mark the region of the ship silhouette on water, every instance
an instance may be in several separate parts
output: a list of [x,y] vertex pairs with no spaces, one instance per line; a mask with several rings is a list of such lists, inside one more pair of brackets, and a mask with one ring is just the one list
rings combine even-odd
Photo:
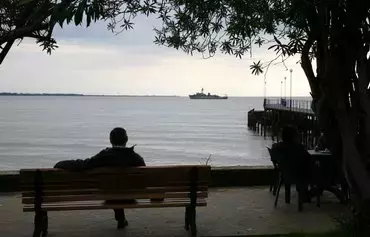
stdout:
[[197,92],[196,94],[190,95],[189,96],[190,99],[228,99],[228,96],[211,95],[210,93],[206,94],[205,95],[204,90],[202,87],[201,92]]

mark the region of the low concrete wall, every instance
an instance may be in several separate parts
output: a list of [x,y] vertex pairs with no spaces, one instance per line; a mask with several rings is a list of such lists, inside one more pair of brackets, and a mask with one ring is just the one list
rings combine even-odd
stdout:
[[[262,186],[269,185],[272,177],[272,167],[266,166],[235,166],[231,167],[212,167],[211,174],[212,181],[210,187],[222,187],[245,186]],[[0,192],[16,192],[20,191],[19,171],[0,171]]]
[[20,191],[19,174],[19,172],[17,171],[0,171],[0,192],[9,192]]
[[266,167],[268,166],[260,167],[252,166],[248,167],[244,166],[238,166],[234,167],[213,167],[211,171],[211,180],[212,178],[211,185],[213,187],[222,187],[245,186],[262,186],[269,185],[271,181],[272,177],[272,167]]

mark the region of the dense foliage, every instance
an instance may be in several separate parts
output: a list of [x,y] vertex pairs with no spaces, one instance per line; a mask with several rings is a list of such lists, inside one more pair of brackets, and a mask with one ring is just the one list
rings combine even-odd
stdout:
[[0,0],[0,7],[0,64],[1,64],[11,48],[17,40],[21,40],[24,38],[33,38],[49,53],[57,47],[56,41],[53,37],[53,33],[54,29],[57,24],[61,26],[66,23],[72,23],[79,26],[83,21],[88,26],[97,20],[107,18],[110,12],[111,1],[101,0]]

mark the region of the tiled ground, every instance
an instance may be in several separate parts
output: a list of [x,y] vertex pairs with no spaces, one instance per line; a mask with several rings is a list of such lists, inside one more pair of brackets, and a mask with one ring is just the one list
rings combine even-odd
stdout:
[[[314,203],[305,205],[305,210],[301,213],[297,212],[296,197],[292,197],[292,204],[286,205],[283,199],[283,192],[280,196],[279,206],[276,210],[273,206],[274,197],[265,188],[240,188],[212,189],[208,201],[208,207],[198,207],[197,212],[198,236],[234,236],[252,234],[286,233],[303,231],[312,232],[329,230],[335,227],[335,223],[332,218],[341,215],[347,211],[345,206],[341,205],[329,194],[324,194],[322,207],[318,208]],[[117,231],[112,210],[60,212],[49,212],[49,237],[119,236],[189,236],[183,228],[184,222],[184,208],[162,208],[160,209],[138,209],[126,211],[129,226],[124,230]],[[0,237],[27,237],[32,236],[33,224],[33,213],[23,213],[19,194],[0,196]]]

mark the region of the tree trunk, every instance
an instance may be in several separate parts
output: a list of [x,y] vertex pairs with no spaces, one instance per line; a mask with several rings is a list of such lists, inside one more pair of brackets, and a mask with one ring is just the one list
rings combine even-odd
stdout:
[[[338,157],[338,169],[346,179],[351,189],[352,197],[352,202],[359,225],[361,236],[369,236],[364,233],[370,233],[370,178],[368,166],[370,150],[370,101],[367,89],[370,79],[370,69],[369,62],[364,59],[362,64],[356,54],[358,50],[351,43],[341,40],[347,36],[342,35],[340,40],[335,45],[332,43],[331,47],[318,43],[318,47],[322,46],[324,50],[319,54],[320,58],[317,73],[315,80],[319,85],[319,93],[316,88],[311,88],[317,92],[313,94],[313,109],[319,120],[319,124],[323,128],[328,140],[330,148],[334,156]],[[309,72],[306,67],[310,65],[302,65],[305,72]],[[358,85],[354,85],[353,81],[358,81]],[[357,71],[355,71],[355,65],[357,65]],[[312,81],[312,74],[306,75],[311,77]],[[333,38],[330,40],[334,41],[337,39]]]

